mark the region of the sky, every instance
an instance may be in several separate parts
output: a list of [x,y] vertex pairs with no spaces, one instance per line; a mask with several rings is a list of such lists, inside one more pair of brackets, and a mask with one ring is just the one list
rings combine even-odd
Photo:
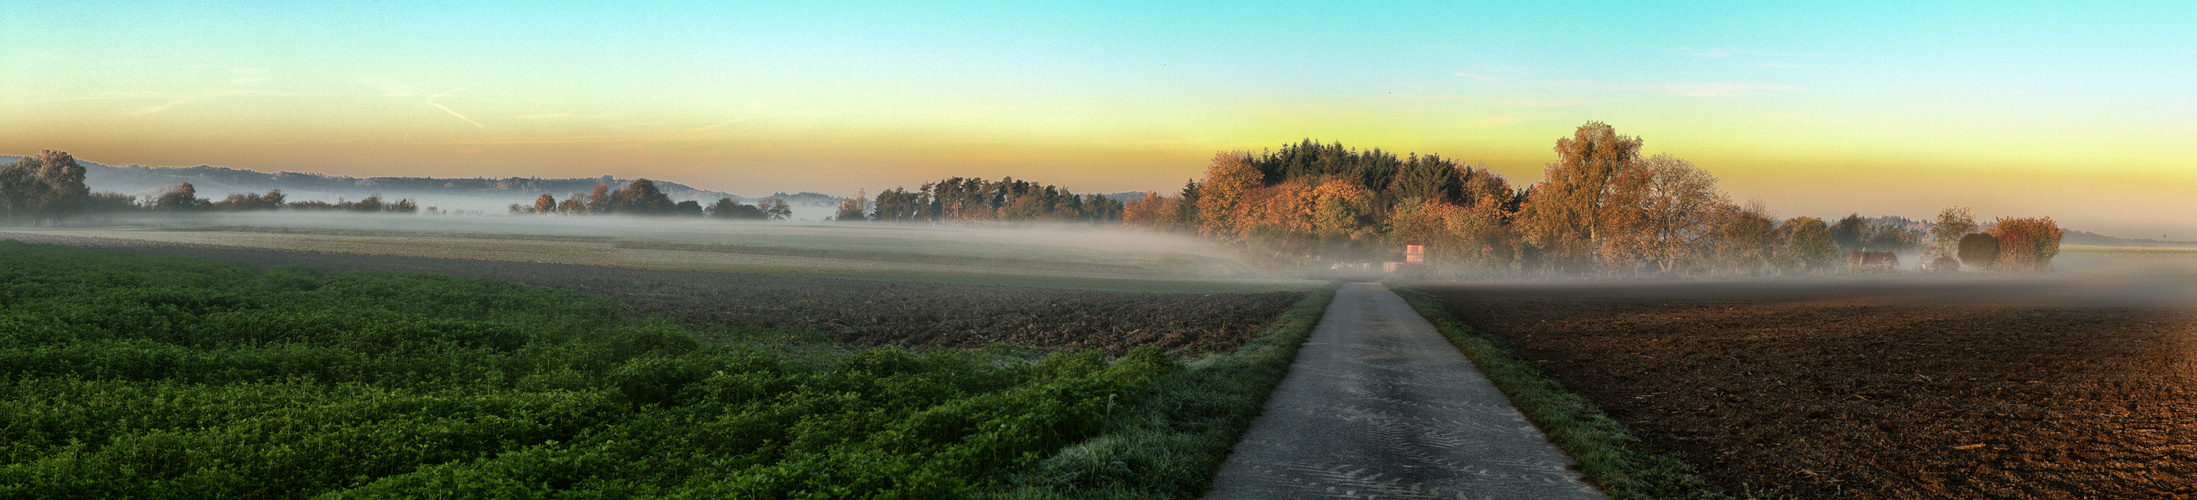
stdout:
[[1901,215],[1923,219],[1948,206],[1971,206],[1979,216],[2052,216],[2065,226],[2120,236],[2197,240],[2197,29],[2197,3],[1861,2],[1337,2],[873,3],[213,2],[205,3],[0,1],[0,155],[59,149],[102,164],[199,165],[366,176],[645,176],[748,195],[803,191],[849,195],[957,176],[1028,178],[1085,193],[1177,189],[1221,150],[1261,150],[1304,139],[1441,156],[1486,166],[1520,184],[1538,181],[1556,140],[1592,120],[1645,140],[1644,153],[1677,155],[1718,176],[1734,200],[1761,200],[1782,216]]

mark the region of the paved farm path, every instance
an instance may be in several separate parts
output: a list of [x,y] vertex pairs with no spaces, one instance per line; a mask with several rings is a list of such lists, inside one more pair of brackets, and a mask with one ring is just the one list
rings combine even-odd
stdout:
[[1419,499],[1504,498],[1547,499],[1604,497],[1567,467],[1573,462],[1531,425],[1483,375],[1400,297],[1376,283],[1347,283],[1339,291],[1285,377],[1217,474],[1209,499],[1374,498]]

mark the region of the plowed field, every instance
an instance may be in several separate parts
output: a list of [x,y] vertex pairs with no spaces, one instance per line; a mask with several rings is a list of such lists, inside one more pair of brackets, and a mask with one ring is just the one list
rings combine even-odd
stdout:
[[299,265],[329,272],[374,271],[438,274],[504,280],[535,286],[571,289],[605,295],[625,304],[632,312],[701,324],[715,323],[816,329],[851,344],[967,348],[1002,342],[1051,350],[1075,348],[1095,349],[1118,355],[1137,345],[1153,344],[1179,354],[1228,351],[1251,338],[1306,294],[1294,292],[1200,294],[1096,291],[1046,288],[826,278],[717,272],[634,269],[616,267],[249,249],[133,240],[12,234],[8,237],[33,242],[253,262],[264,266]]
[[2197,306],[2188,279],[2014,279],[1972,280],[1899,279],[1790,282],[1569,285],[1418,286],[1442,299],[1464,322],[1505,340],[1512,351],[1593,401],[1659,449],[1680,451],[1724,490],[1812,498],[2185,498],[2197,495]]

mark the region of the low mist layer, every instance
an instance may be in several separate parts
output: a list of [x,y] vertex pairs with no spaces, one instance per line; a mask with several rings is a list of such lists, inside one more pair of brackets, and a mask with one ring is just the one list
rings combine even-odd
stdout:
[[90,216],[74,228],[27,229],[22,232],[46,235],[124,239],[173,244],[233,246],[287,250],[582,264],[648,268],[818,274],[1034,284],[1171,289],[1304,287],[1312,282],[1277,275],[1242,261],[1228,248],[1194,236],[1141,231],[1113,226],[1045,225],[926,225],[816,224],[609,216],[574,217],[442,216],[285,212],[207,212],[186,214],[134,213]]

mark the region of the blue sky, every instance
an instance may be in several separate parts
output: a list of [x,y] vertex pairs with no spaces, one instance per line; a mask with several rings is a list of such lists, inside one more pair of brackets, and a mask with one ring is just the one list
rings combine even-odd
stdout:
[[738,192],[876,190],[952,175],[1031,178],[1088,192],[1171,188],[1200,171],[1215,150],[1263,148],[1303,138],[1442,155],[1488,165],[1518,181],[1535,181],[1555,139],[1591,119],[1647,139],[1647,150],[1684,156],[1721,177],[1736,198],[1761,198],[1790,215],[1927,214],[1947,205],[1969,205],[1988,215],[2055,215],[2070,225],[2195,238],[2197,141],[2191,141],[2197,9],[2190,4],[1646,2],[1452,2],[1371,5],[1358,2],[1081,4],[661,3],[12,3],[0,8],[0,148],[15,153],[58,147],[93,161],[320,171],[358,175],[649,175]]

